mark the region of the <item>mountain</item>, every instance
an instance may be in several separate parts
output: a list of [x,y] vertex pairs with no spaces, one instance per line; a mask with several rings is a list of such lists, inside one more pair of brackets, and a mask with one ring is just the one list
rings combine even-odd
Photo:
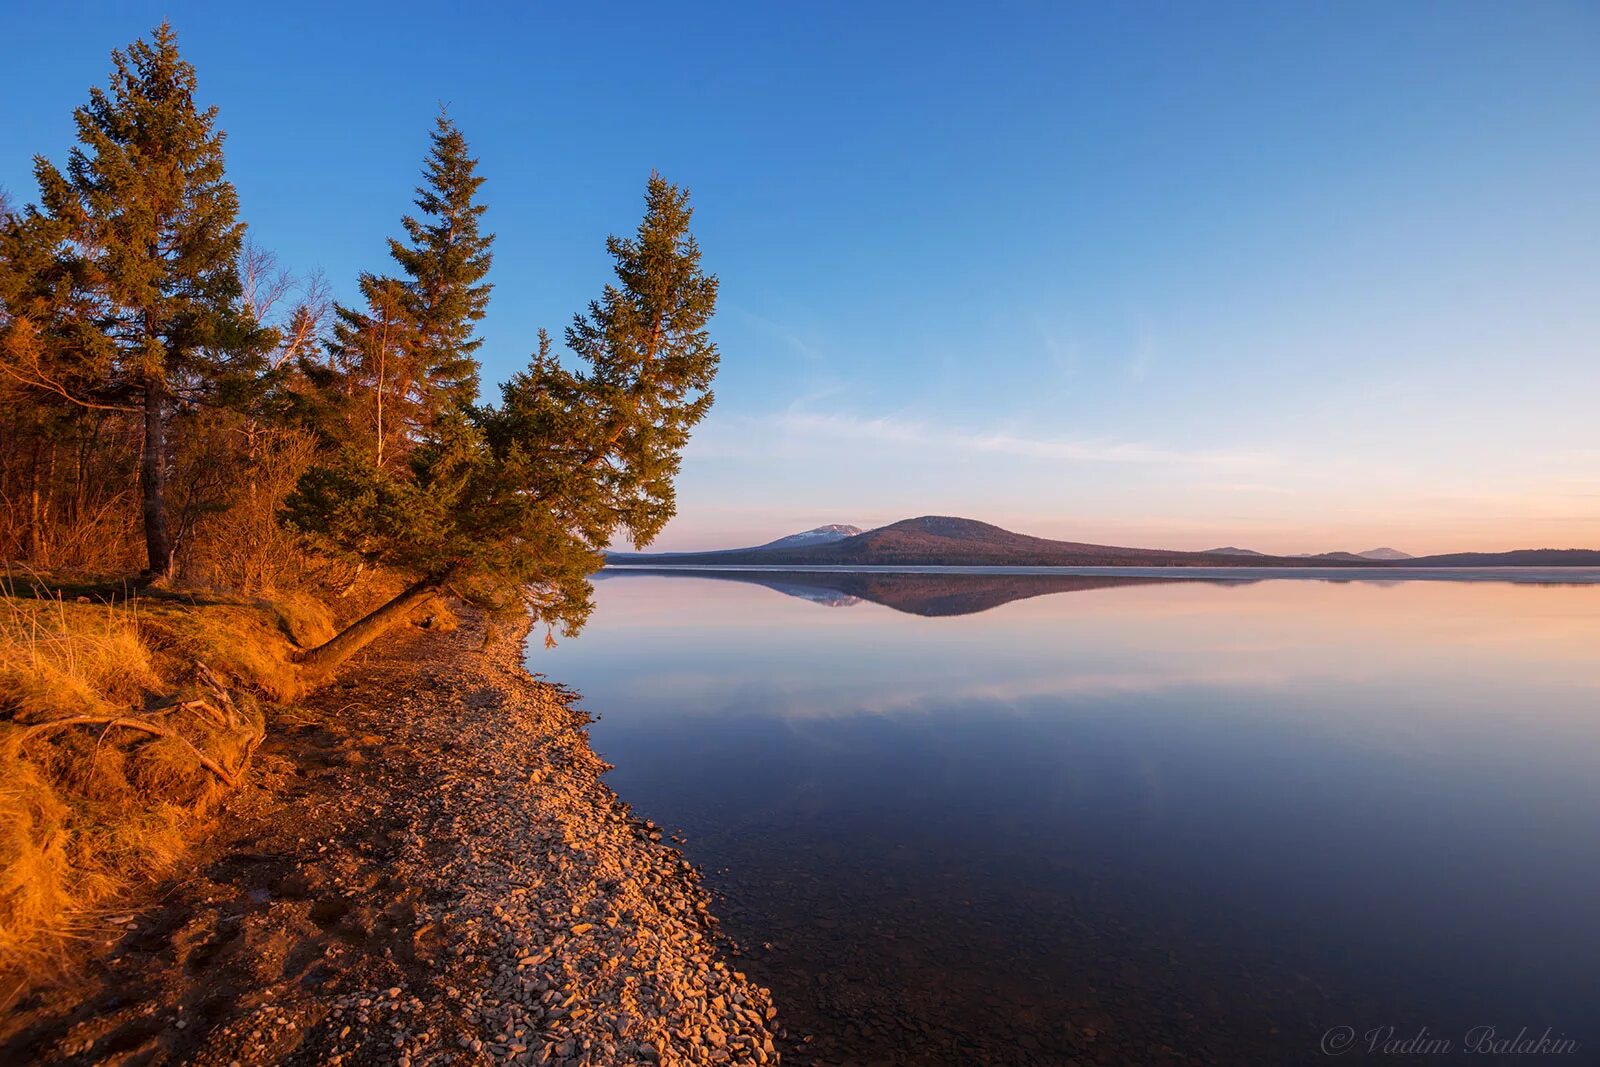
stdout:
[[1389,562],[1414,559],[1411,555],[1389,547],[1381,547],[1362,552],[1354,553],[1341,551],[1321,553],[1296,553],[1291,558],[1304,559]]
[[1458,553],[1413,558],[1388,547],[1362,553],[1338,552],[1292,556],[1272,556],[1232,546],[1201,552],[1109,546],[1032,537],[972,519],[944,516],[921,516],[863,532],[856,527],[839,524],[820,527],[755,547],[702,552],[607,554],[608,563],[628,565],[734,565],[779,568],[787,566],[1089,566],[1290,567],[1298,566],[1535,567],[1600,567],[1600,550],[1568,549],[1532,549],[1493,553]]
[[859,527],[845,524],[830,524],[786,536],[759,546],[756,550],[798,547],[829,543],[864,533]]
[[[1296,566],[1305,562],[1281,557],[1163,550],[1100,545],[1032,537],[972,519],[944,516],[922,516],[838,539],[800,545],[776,543],[755,548],[692,553],[614,554],[609,561],[625,564],[804,566],[826,565],[849,566],[902,565],[925,566]],[[1315,561],[1326,566],[1370,562],[1354,558]]]
[[1445,554],[1411,558],[1403,562],[1406,566],[1425,567],[1600,567],[1600,550],[1572,549],[1527,549],[1496,553],[1474,552]]
[[1379,547],[1358,553],[1356,554],[1365,559],[1381,561],[1393,561],[1414,559],[1415,557],[1408,553],[1389,547]]
[[696,559],[715,560],[719,562],[734,562],[730,557],[737,554],[758,553],[807,548],[836,542],[863,533],[859,527],[846,524],[829,524],[786,536],[761,545],[743,548],[708,550],[700,552],[676,553],[634,553],[606,552],[608,562],[644,562],[660,560]]
[[[1341,552],[1315,553],[1297,553],[1285,558],[1352,562],[1361,560],[1386,562],[1413,559],[1411,555],[1392,548],[1381,547],[1358,553]],[[1251,549],[1229,546],[1208,550],[1207,554],[1258,557],[1268,555]]]

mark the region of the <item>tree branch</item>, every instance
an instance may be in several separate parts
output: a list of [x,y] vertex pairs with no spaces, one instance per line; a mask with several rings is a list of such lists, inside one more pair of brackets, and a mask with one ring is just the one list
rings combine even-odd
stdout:
[[149,721],[118,716],[100,716],[80,715],[53,720],[26,728],[21,735],[22,741],[36,734],[76,725],[104,725],[108,728],[119,726],[159,737],[177,739],[192,752],[200,764],[231,788],[237,786],[237,779],[216,761],[203,753],[184,737],[172,730]]
[[46,390],[84,408],[129,413],[138,413],[142,408],[100,403],[88,401],[73,395],[65,387],[42,376],[36,379],[32,379],[19,374],[10,364],[0,364],[0,369],[13,379],[27,386]]

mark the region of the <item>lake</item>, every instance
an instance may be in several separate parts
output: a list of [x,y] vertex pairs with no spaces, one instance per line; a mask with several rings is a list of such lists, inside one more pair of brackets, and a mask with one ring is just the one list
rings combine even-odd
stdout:
[[1392,572],[1263,579],[1262,572],[1140,573],[607,572],[596,576],[597,612],[581,636],[528,654],[531,668],[580,691],[611,785],[641,814],[682,835],[685,855],[702,868],[744,969],[773,989],[790,1036],[811,1035],[801,1062],[873,1064],[1264,1063],[1388,1060],[1375,1047],[1412,1038],[1489,1051],[1515,1038],[1578,1041],[1579,1052],[1528,1057],[1528,1062],[1597,1062],[1600,1048],[1600,572],[1422,574],[1405,581]]

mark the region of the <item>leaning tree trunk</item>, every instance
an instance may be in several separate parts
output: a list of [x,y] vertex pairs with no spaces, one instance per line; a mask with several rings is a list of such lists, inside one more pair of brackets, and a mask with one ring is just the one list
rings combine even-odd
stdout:
[[170,573],[173,563],[173,547],[168,521],[165,497],[166,478],[165,400],[164,382],[159,376],[152,374],[146,378],[143,407],[143,451],[141,463],[141,485],[143,504],[143,523],[147,549],[147,575],[153,579],[163,578]]
[[324,674],[336,668],[399,622],[405,619],[411,611],[434,595],[442,585],[441,579],[427,578],[416,583],[354,623],[325,643],[307,651],[299,660],[303,669],[312,674]]

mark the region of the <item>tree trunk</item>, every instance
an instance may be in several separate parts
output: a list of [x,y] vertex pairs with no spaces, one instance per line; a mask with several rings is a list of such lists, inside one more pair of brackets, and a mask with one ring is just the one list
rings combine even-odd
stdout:
[[[40,535],[46,529],[59,530],[59,525],[52,513],[52,506],[56,497],[55,484],[55,472],[57,448],[57,441],[52,436],[46,452],[47,460],[43,481],[44,489],[40,498],[36,503]],[[47,561],[36,558],[35,565],[45,565]],[[48,563],[55,563],[60,561],[52,560]],[[35,488],[37,492],[38,484],[36,480]]]
[[441,579],[429,578],[415,583],[323,644],[306,652],[300,660],[302,668],[313,674],[326,673],[336,668],[406,617],[409,612],[434,595],[442,585]]
[[166,476],[165,453],[165,397],[164,382],[154,374],[146,377],[144,403],[143,452],[141,466],[141,485],[143,501],[143,523],[147,549],[147,574],[152,578],[163,578],[171,572],[173,560],[173,548],[168,522],[165,496]]
[[40,462],[39,458],[41,443],[35,439],[32,452],[30,470],[30,514],[26,532],[26,543],[24,547],[24,558],[37,567],[46,566],[42,560],[43,550],[42,514],[40,503]]

